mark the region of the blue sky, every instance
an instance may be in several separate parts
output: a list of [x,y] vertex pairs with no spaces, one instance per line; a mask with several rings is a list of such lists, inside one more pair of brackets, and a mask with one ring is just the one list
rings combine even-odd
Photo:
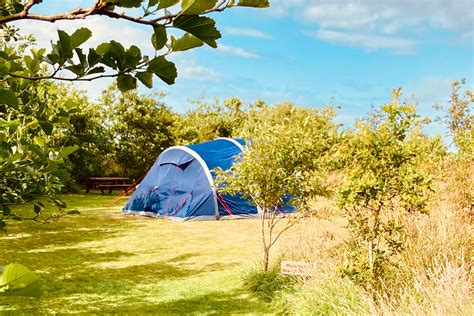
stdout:
[[[181,112],[193,106],[189,101],[204,96],[209,100],[235,96],[249,102],[259,98],[273,104],[289,100],[299,106],[318,107],[331,102],[341,106],[337,120],[346,125],[367,113],[371,107],[388,102],[393,87],[402,87],[406,98],[415,95],[420,113],[433,118],[439,114],[431,107],[436,103],[446,104],[449,97],[451,81],[467,78],[469,88],[474,86],[474,0],[420,0],[416,1],[398,0],[377,1],[327,0],[272,0],[270,10],[237,8],[213,15],[223,36],[217,49],[202,47],[195,50],[175,54],[172,58],[177,63],[179,76],[175,85],[168,86],[156,80],[154,89],[168,93],[164,101],[174,109]],[[145,50],[149,49],[150,29],[104,18],[94,17],[71,25],[67,23],[53,25],[39,22],[21,22],[25,30],[36,34],[40,45],[48,43],[58,27],[71,30],[75,27],[85,25],[91,28],[94,34],[91,44],[110,39],[119,39],[127,45],[136,44]],[[40,6],[47,12],[60,12],[80,5],[86,6],[94,1],[47,1]],[[109,81],[82,85],[93,98]],[[427,130],[431,133],[442,131],[440,127],[434,124]]]

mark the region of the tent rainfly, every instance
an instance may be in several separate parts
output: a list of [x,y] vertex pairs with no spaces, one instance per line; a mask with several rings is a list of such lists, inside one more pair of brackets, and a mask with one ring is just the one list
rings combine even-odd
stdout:
[[241,157],[245,141],[241,139],[219,138],[212,141],[186,146],[174,146],[162,152],[150,170],[144,178],[124,208],[124,213],[158,217],[162,217],[180,220],[200,220],[254,217],[258,216],[257,207],[239,194],[235,195],[221,195],[216,189],[214,182],[215,175],[211,170],[217,167],[228,170],[235,161]]

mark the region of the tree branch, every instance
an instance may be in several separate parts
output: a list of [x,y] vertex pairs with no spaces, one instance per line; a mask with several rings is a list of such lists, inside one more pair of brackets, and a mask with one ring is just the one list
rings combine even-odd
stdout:
[[[136,17],[124,14],[126,12],[119,13],[105,9],[107,3],[103,3],[98,0],[95,5],[87,9],[81,8],[77,8],[71,11],[52,15],[34,14],[29,13],[29,10],[32,6],[41,2],[41,0],[30,0],[21,12],[8,16],[0,17],[0,25],[19,20],[35,20],[54,23],[54,22],[62,20],[70,20],[85,19],[86,17],[95,15],[106,16],[111,18],[128,20],[134,23],[153,26],[162,26],[161,21],[168,21],[164,23],[166,24],[170,23],[175,18],[182,14],[182,10],[177,13],[165,15],[155,19],[147,20],[143,19],[143,17]],[[213,8],[201,13],[204,14],[208,14],[212,12],[220,12],[228,8],[228,4],[226,1],[222,1]]]
[[300,220],[295,220],[293,221],[289,220],[289,221],[285,227],[280,231],[274,239],[270,246],[273,246],[277,241],[283,233],[295,225]]
[[27,15],[32,6],[33,6],[43,1],[41,0],[29,0],[28,3],[26,3],[21,14]]
[[29,80],[34,81],[49,79],[64,81],[91,81],[102,78],[112,78],[117,77],[121,74],[118,73],[117,74],[103,75],[99,75],[94,77],[84,78],[79,77],[71,78],[57,77],[53,75],[40,77],[32,77],[13,74],[9,74],[11,77],[25,79]]

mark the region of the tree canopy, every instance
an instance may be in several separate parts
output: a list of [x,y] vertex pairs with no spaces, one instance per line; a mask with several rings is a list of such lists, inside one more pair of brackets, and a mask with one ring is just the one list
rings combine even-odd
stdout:
[[[141,49],[134,45],[125,48],[120,42],[112,40],[85,51],[81,46],[91,38],[92,32],[87,27],[79,28],[71,34],[58,29],[58,38],[49,51],[45,49],[37,50],[24,58],[24,64],[18,60],[20,56],[2,50],[0,56],[0,78],[19,78],[31,80],[52,79],[67,81],[91,81],[96,79],[109,77],[116,78],[118,87],[122,92],[136,88],[138,80],[148,88],[153,87],[153,76],[168,84],[173,84],[177,76],[175,64],[167,59],[168,55],[174,52],[184,51],[205,45],[216,48],[218,39],[222,37],[213,19],[207,16],[211,13],[224,11],[235,6],[262,8],[269,6],[269,2],[261,0],[198,0],[128,0],[96,1],[94,5],[88,8],[77,8],[72,11],[52,14],[39,14],[31,12],[42,4],[41,0],[22,1],[18,0],[7,0],[0,3],[0,25],[6,35],[5,40],[15,39],[16,29],[9,24],[21,20],[50,22],[85,19],[92,16],[125,20],[131,23],[150,26],[150,44],[155,50],[154,56],[143,55]],[[183,35],[177,38],[166,31],[171,28],[181,30]],[[43,65],[48,65],[45,71]]]

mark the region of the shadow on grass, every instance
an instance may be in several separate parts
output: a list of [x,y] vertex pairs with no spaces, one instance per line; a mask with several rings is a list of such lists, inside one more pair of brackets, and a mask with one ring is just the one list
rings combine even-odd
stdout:
[[[189,269],[163,262],[153,264],[133,266],[121,268],[87,268],[85,264],[82,270],[76,266],[56,270],[62,272],[59,276],[54,270],[50,273],[42,276],[43,287],[46,293],[41,300],[37,301],[32,299],[12,298],[2,302],[17,312],[24,313],[36,312],[43,313],[67,313],[71,312],[90,313],[126,313],[191,314],[195,313],[199,314],[246,313],[261,311],[264,306],[254,298],[247,297],[243,289],[219,292],[206,290],[202,295],[194,296],[190,294],[185,297],[161,302],[161,296],[167,295],[170,289],[161,285],[168,280],[178,280],[228,268],[227,264],[212,264],[203,269]],[[101,260],[108,261],[131,255],[126,253],[115,252],[104,254]]]
[[161,315],[165,314],[182,315],[196,314],[200,315],[205,314],[209,315],[232,314],[261,314],[269,311],[269,307],[262,302],[248,296],[238,289],[231,291],[219,292],[215,291],[200,295],[185,297],[172,300],[154,303],[138,300],[134,302],[125,302],[122,306],[110,309],[111,312],[118,313],[126,312],[133,313],[153,313]]
[[[100,245],[101,240],[123,235],[134,229],[139,229],[143,221],[130,217],[126,219],[116,216],[120,211],[110,210],[90,210],[79,215],[67,216],[54,223],[46,225],[28,222],[14,224],[9,227],[9,235],[17,238],[3,238],[0,234],[0,266],[12,262],[20,262],[36,272],[42,281],[45,294],[41,299],[19,298],[0,298],[0,316],[11,311],[16,314],[84,313],[169,314],[204,314],[255,313],[268,312],[268,307],[250,296],[241,288],[225,288],[217,292],[223,285],[217,284],[213,287],[202,288],[186,279],[200,277],[198,279],[208,283],[220,270],[227,274],[229,269],[240,264],[215,262],[207,265],[198,264],[202,254],[193,248],[192,253],[178,248],[174,258],[165,261],[158,257],[151,263],[144,264],[137,261],[139,250],[132,252],[117,251],[100,253],[93,248],[79,248],[81,243],[93,241]],[[97,207],[102,203],[102,198],[97,197]],[[217,257],[215,261],[226,261]],[[231,272],[228,277],[236,277]],[[179,286],[181,281],[187,285]],[[215,281],[225,279],[227,275]]]

